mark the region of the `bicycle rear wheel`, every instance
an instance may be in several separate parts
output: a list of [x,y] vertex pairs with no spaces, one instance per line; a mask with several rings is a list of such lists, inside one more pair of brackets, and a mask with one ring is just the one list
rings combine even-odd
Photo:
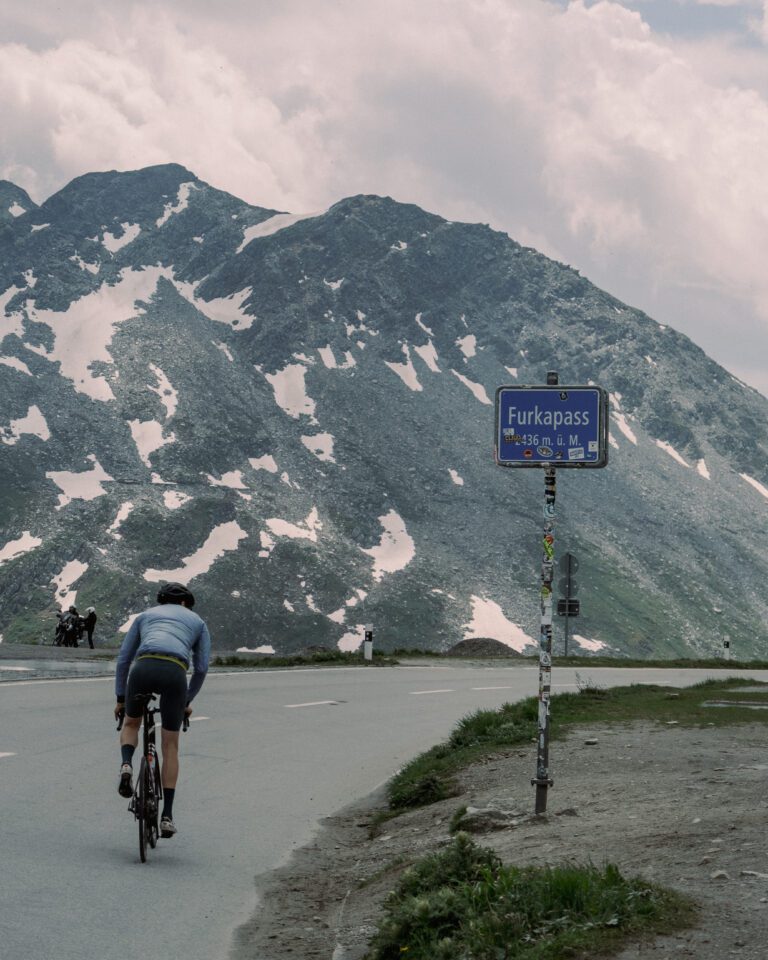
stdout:
[[150,841],[151,829],[149,815],[149,772],[146,758],[142,757],[137,781],[136,814],[139,830],[139,845],[140,859],[142,863],[146,862],[147,854],[147,846]]
[[153,775],[149,773],[149,780],[151,784],[149,791],[151,798],[149,812],[148,840],[151,847],[155,848],[159,834],[159,821],[160,803],[162,796],[162,790],[160,778],[159,765],[155,757]]

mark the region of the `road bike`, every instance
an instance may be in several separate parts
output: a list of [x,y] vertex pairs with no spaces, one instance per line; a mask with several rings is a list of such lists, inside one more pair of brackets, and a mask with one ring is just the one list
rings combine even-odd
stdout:
[[[140,859],[142,863],[146,862],[148,848],[155,848],[159,834],[159,816],[163,794],[159,761],[156,744],[156,732],[155,714],[160,712],[158,707],[151,706],[156,694],[143,694],[136,697],[143,705],[142,727],[143,735],[143,751],[133,793],[128,808],[138,822]],[[120,715],[117,730],[121,729],[124,717],[124,710]],[[185,715],[182,729],[187,730],[189,722]]]

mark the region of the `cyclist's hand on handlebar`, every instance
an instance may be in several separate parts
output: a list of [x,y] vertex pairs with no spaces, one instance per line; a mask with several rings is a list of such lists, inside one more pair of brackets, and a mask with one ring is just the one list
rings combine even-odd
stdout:
[[121,702],[117,702],[114,709],[114,715],[116,720],[120,720],[125,714],[125,704]]
[[192,706],[189,706],[185,707],[185,712],[184,714],[186,719],[188,720],[191,715],[193,711],[191,707]]

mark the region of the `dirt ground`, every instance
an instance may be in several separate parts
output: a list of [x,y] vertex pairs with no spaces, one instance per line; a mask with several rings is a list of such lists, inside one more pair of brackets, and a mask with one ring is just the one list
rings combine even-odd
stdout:
[[375,930],[381,902],[408,863],[448,842],[450,820],[459,807],[496,808],[516,814],[504,828],[474,834],[475,841],[493,848],[506,863],[543,865],[569,861],[617,864],[624,873],[663,883],[695,898],[702,906],[699,925],[678,935],[632,945],[616,956],[621,960],[661,960],[669,958],[764,960],[768,957],[768,802],[765,785],[768,774],[768,726],[684,729],[674,724],[582,727],[567,740],[553,743],[550,768],[554,780],[544,817],[533,817],[535,748],[515,750],[469,769],[461,779],[461,795],[385,822],[377,837],[369,839],[371,816],[385,805],[383,795],[371,797],[326,820],[314,842],[296,853],[286,868],[257,880],[261,904],[253,920],[238,931],[234,960],[361,960]]

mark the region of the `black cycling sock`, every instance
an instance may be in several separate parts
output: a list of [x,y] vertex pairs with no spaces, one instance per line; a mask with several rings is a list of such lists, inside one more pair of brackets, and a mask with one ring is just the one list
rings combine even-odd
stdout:
[[172,819],[172,811],[175,792],[175,788],[163,788],[163,798],[164,800],[161,818],[167,818]]
[[122,744],[121,747],[121,753],[122,763],[132,764],[132,758],[136,747],[130,744]]

